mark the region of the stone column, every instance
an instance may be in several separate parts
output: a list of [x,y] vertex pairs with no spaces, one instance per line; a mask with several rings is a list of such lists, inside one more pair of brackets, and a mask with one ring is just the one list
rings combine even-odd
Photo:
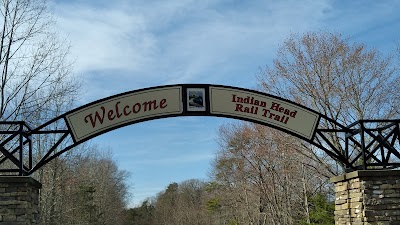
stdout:
[[341,176],[334,177],[330,180],[335,184],[335,225],[400,225],[400,170],[382,170],[378,171],[359,171],[351,172]]
[[42,186],[41,183],[30,177],[0,177],[0,225],[38,225],[40,220],[39,207],[39,190]]

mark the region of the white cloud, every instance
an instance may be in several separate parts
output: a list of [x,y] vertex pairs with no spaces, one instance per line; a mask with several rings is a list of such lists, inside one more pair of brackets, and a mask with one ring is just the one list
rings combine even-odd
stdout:
[[400,1],[396,0],[388,0],[384,1],[334,1],[331,9],[326,14],[326,15],[322,21],[324,26],[333,30],[333,31],[342,33],[345,37],[349,37],[351,42],[352,41],[365,43],[369,47],[377,48],[383,51],[392,51],[398,42],[400,36],[399,36],[398,32],[394,32],[400,24],[400,15],[398,12],[400,8]]
[[[248,74],[254,74],[258,66],[264,65],[265,56],[270,56],[277,44],[292,31],[303,31],[318,25],[320,19],[329,6],[325,1],[307,1],[307,3],[296,1],[258,1],[257,4],[251,3],[230,3],[226,1],[196,1],[192,0],[184,1],[172,0],[174,1],[133,1],[128,10],[125,1],[120,8],[118,2],[110,2],[110,8],[94,8],[88,5],[68,4],[56,5],[56,14],[60,28],[71,38],[73,57],[76,57],[76,71],[80,74],[85,74],[91,71],[109,71],[109,76],[115,76],[112,71],[119,71],[118,76],[123,76],[123,80],[145,80],[156,85],[173,83],[206,82],[233,80],[237,78],[238,74],[232,73],[240,66],[253,59]],[[258,56],[258,61],[253,60]]]
[[[313,27],[318,25],[319,20],[328,6],[320,3],[308,2],[311,4],[304,4],[304,2],[293,1],[291,7],[285,7],[280,3],[273,2],[269,5],[255,11],[228,10],[226,11],[207,8],[204,12],[205,16],[191,22],[190,24],[182,25],[180,29],[173,29],[161,39],[163,40],[158,43],[166,43],[163,48],[163,59],[169,59],[166,61],[160,61],[167,71],[173,69],[175,74],[169,78],[171,83],[194,82],[199,79],[214,80],[220,75],[227,79],[231,76],[237,76],[237,74],[223,74],[212,73],[212,71],[218,72],[227,67],[234,70],[249,58],[255,54],[260,57],[260,61],[255,62],[253,70],[248,73],[253,73],[260,64],[264,64],[262,56],[270,56],[278,43],[292,31],[302,32]],[[179,66],[173,68],[168,67],[170,64]]]
[[73,57],[76,58],[75,70],[78,74],[90,71],[115,70],[134,71],[141,70],[143,66],[148,64],[148,59],[152,57],[154,45],[154,39],[150,33],[146,31],[146,27],[141,16],[129,14],[123,10],[102,8],[104,9],[89,8],[84,6],[62,4],[57,9],[57,22],[61,30],[70,40],[72,44],[72,48],[71,52]]
[[[94,83],[113,84],[114,89],[126,91],[132,88],[177,83],[220,83],[230,85],[241,84],[256,72],[257,68],[269,62],[275,54],[277,46],[292,32],[299,33],[311,30],[330,29],[339,31],[353,29],[355,35],[363,31],[363,25],[394,11],[388,4],[380,4],[377,11],[363,5],[357,8],[352,5],[351,10],[344,7],[335,7],[337,3],[329,0],[319,1],[299,1],[295,0],[279,1],[258,1],[246,2],[178,0],[160,1],[119,1],[107,2],[103,1],[100,8],[85,4],[72,3],[74,4],[63,3],[56,6],[56,14],[61,29],[71,39],[73,56],[76,60],[75,68],[77,73],[84,75],[90,84]],[[104,92],[104,88],[100,87],[96,92]],[[358,24],[358,29],[354,29],[354,24]],[[94,76],[89,73],[103,74]],[[353,23],[346,23],[350,19]]]

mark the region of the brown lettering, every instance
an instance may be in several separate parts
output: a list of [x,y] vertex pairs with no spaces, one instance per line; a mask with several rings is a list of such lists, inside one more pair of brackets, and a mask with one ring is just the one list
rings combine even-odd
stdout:
[[262,110],[263,112],[262,116],[264,117],[268,117],[267,116],[270,111],[265,109]]
[[276,111],[279,111],[279,106],[281,105],[273,102],[271,107],[269,108]]
[[108,119],[110,120],[112,120],[116,117],[112,114],[114,113],[113,110],[109,110],[108,113]]
[[276,114],[270,113],[269,118],[272,119],[273,119],[273,118],[275,115]]
[[117,118],[120,118],[122,115],[122,113],[119,113],[119,109],[118,105],[120,104],[120,101],[118,101],[115,106],[116,110],[116,114]]
[[238,104],[236,104],[236,107],[235,111],[243,112],[243,108],[242,110],[243,106],[244,105]]
[[125,116],[129,116],[127,115],[131,114],[131,111],[128,112],[127,110],[129,109],[129,106],[127,105],[125,106],[123,111]]
[[232,94],[232,102],[236,102],[236,95]]
[[159,107],[156,105],[156,100],[151,101],[145,102],[142,104],[144,107],[144,111],[150,110],[148,111],[152,110],[152,104],[155,110],[156,109]]
[[135,103],[137,104],[133,105],[132,110],[132,112],[136,114],[137,113],[141,110],[141,104],[139,103]]
[[103,106],[99,107],[101,108],[94,113],[88,114],[84,119],[85,123],[90,123],[93,129],[99,124],[103,124],[105,116],[110,121],[111,121],[117,118],[121,118],[123,116],[128,116],[133,113],[135,114],[142,111],[144,112],[158,109],[159,108],[163,109],[168,106],[167,99],[163,98],[157,105],[157,100],[146,101],[142,103],[135,103],[131,109],[129,105],[125,105],[122,109],[121,101],[117,101],[113,109],[107,109]]
[[84,120],[86,124],[87,122],[88,124],[88,120],[89,118],[93,129],[96,126],[97,120],[102,124],[104,119],[105,113],[105,109],[102,105],[101,109],[103,113],[102,114],[101,116],[97,110],[93,119],[92,114],[87,115]]
[[166,99],[163,99],[160,101],[160,105],[159,103],[160,108],[162,108],[163,110],[163,108],[167,107],[167,103],[166,105],[167,101]]

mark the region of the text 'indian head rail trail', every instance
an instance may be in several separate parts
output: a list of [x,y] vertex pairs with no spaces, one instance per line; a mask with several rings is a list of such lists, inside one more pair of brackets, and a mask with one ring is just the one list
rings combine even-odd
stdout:
[[[259,112],[261,112],[261,116],[272,119],[279,122],[286,124],[288,123],[290,117],[295,118],[297,113],[296,109],[292,111],[281,106],[281,104],[273,102],[270,107],[267,107],[267,103],[265,101],[261,101],[249,96],[243,98],[236,95],[232,93],[232,102],[236,103],[235,111],[258,115]],[[274,112],[282,113],[286,115],[279,115]],[[252,106],[246,106],[245,104],[250,105]],[[258,109],[261,108],[261,110]]]

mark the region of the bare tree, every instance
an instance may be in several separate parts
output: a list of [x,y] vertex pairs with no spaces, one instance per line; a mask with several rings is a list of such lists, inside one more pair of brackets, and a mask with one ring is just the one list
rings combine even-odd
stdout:
[[126,179],[129,174],[125,171],[119,170],[112,158],[110,153],[92,145],[82,145],[78,150],[66,157],[57,158],[49,163],[45,168],[40,171],[43,187],[41,191],[41,199],[40,203],[42,216],[42,224],[47,225],[59,224],[72,225],[76,225],[80,224],[85,225],[120,225],[124,224],[127,195]]
[[[47,7],[49,3],[45,0],[3,0],[0,4],[1,17],[0,30],[0,119],[4,121],[22,120],[34,127],[71,109],[77,97],[79,85],[79,80],[74,78],[71,73],[72,64],[68,61],[69,43],[58,36],[54,28],[55,23]],[[101,215],[102,223],[95,224],[122,224],[121,215],[125,206],[126,188],[124,183],[126,175],[123,171],[119,171],[114,162],[105,156],[86,155],[82,152],[70,151],[62,157],[56,158],[34,176],[44,185],[41,194],[42,224],[88,224],[75,220],[79,216],[83,218],[85,213],[89,214],[93,212],[86,222],[93,222],[95,215]],[[54,145],[57,134],[51,135],[47,134],[36,138],[33,146],[36,159],[44,155],[43,151]],[[64,122],[52,124],[54,129],[64,127]],[[80,196],[86,200],[76,199],[75,196]],[[88,147],[80,145],[82,150]],[[84,174],[86,179],[82,180]],[[0,166],[8,166],[4,164]]]
[[0,70],[1,74],[0,87],[0,118],[3,120],[24,120],[36,124],[32,116],[39,111],[50,111],[52,110],[47,103],[56,99],[63,102],[70,96],[76,95],[78,86],[76,80],[72,79],[70,71],[71,65],[67,59],[69,48],[68,43],[58,37],[53,27],[54,23],[48,10],[46,0],[5,0],[1,2],[0,8],[2,19],[0,34]]
[[[397,119],[399,115],[398,107],[400,100],[397,96],[400,85],[400,78],[395,55],[384,55],[375,49],[369,49],[363,44],[356,43],[350,44],[348,39],[343,38],[340,34],[324,33],[307,33],[301,36],[293,35],[282,44],[272,65],[261,71],[258,77],[260,86],[262,90],[294,101],[315,110],[344,125],[349,125],[357,120],[368,119]],[[304,155],[324,166],[333,176],[343,171],[342,165],[337,163],[321,151],[305,144],[303,149],[299,149]],[[328,137],[337,149],[343,150],[343,138],[335,133],[331,133]],[[335,124],[322,120],[320,126],[326,128],[336,128]]]
[[[72,76],[71,70],[72,66],[68,59],[69,43],[58,36],[54,28],[55,23],[47,7],[47,0],[3,0],[0,4],[1,17],[0,38],[0,120],[7,121],[21,120],[28,122],[33,128],[71,109],[78,95],[79,85],[79,80]],[[120,171],[109,155],[99,155],[100,150],[93,146],[81,145],[77,151],[72,150],[52,161],[34,175],[43,185],[40,202],[41,207],[43,224],[122,224],[127,190],[125,180],[127,175],[124,171]],[[45,134],[34,137],[34,161],[43,156],[55,143],[59,134]],[[55,130],[66,126],[63,121],[58,121],[48,126]],[[55,151],[64,148],[62,143]]]
[[362,119],[382,119],[395,118],[399,116],[398,107],[400,100],[393,95],[398,92],[400,81],[397,65],[393,55],[385,56],[375,49],[369,49],[363,44],[351,44],[339,34],[323,33],[308,33],[302,36],[293,35],[285,41],[280,48],[272,66],[267,66],[258,77],[262,90],[281,96],[307,106],[343,124],[347,124]]
[[[187,180],[180,183],[173,183],[169,184],[165,191],[159,193],[155,199],[154,206],[153,224],[167,225],[172,224],[181,225],[192,224],[196,225],[209,224],[215,224],[212,219],[211,215],[207,212],[205,203],[207,198],[205,187],[206,183],[196,179],[190,179],[192,180]],[[143,218],[147,217],[145,214]],[[148,222],[144,224],[151,224]]]
[[[54,28],[55,23],[48,9],[46,0],[2,0],[0,4],[0,71],[1,75],[0,82],[0,121],[25,121],[32,127],[36,127],[44,122],[68,110],[78,95],[79,81],[72,76],[71,69],[72,64],[67,59],[69,51],[69,43],[58,36]],[[36,157],[41,155],[41,146],[50,144],[51,139],[41,140],[38,146],[34,146]],[[5,156],[0,153],[1,168],[12,168],[16,165],[11,165],[9,160],[4,160]],[[5,149],[14,149],[17,142],[9,141]],[[11,125],[3,125],[1,130],[15,130],[16,128]],[[55,126],[66,126],[58,124]],[[5,137],[1,135],[0,140]]]
[[231,211],[230,217],[224,220],[234,219],[241,224],[263,225],[268,224],[298,224],[306,215],[308,210],[307,197],[314,195],[316,191],[313,187],[329,188],[321,182],[325,179],[303,165],[315,166],[295,150],[300,146],[288,136],[283,135],[279,132],[264,126],[248,123],[224,125],[220,129],[220,142],[221,148],[213,166],[213,177],[217,183],[221,184],[220,189],[224,189],[219,195],[222,208]]

